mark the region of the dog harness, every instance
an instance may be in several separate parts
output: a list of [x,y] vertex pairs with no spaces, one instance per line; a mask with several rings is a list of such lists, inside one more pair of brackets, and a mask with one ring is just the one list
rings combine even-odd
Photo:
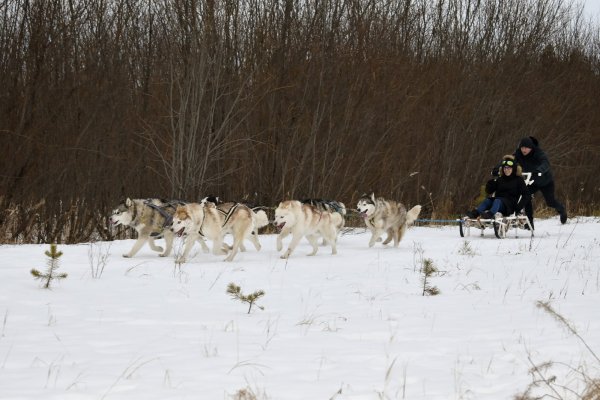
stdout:
[[[178,205],[185,205],[186,203],[182,201],[177,200],[167,201],[165,206],[162,207],[153,203],[151,199],[146,199],[143,204],[157,211],[164,219],[162,230],[172,225],[173,217],[172,215],[165,211],[164,207],[174,208]],[[156,233],[157,235],[161,233]]]
[[225,219],[222,225],[223,228],[227,223],[235,211],[240,205],[240,203],[235,203],[226,213],[225,211],[220,209],[217,206],[217,210],[223,214],[224,216],[225,214]]
[[[223,228],[227,223],[235,211],[240,205],[242,203],[235,203],[227,212],[217,207],[216,207],[218,212],[225,216],[225,219],[222,225]],[[204,213],[203,212],[203,216],[198,233],[201,235],[199,236],[205,237],[205,236],[202,231],[202,228],[206,214]]]

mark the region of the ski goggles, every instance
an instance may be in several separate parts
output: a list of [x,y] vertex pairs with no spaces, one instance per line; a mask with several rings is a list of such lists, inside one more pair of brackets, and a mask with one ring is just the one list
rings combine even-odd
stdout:
[[514,165],[514,161],[510,160],[503,160],[502,162],[502,166],[505,167],[511,167],[511,169]]

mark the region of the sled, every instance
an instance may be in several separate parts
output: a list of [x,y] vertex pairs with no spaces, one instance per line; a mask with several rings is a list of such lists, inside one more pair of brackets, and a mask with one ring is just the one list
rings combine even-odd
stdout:
[[459,232],[461,237],[470,236],[472,228],[480,229],[480,236],[484,236],[484,232],[486,228],[492,228],[497,239],[502,239],[506,238],[512,228],[514,232],[514,237],[519,238],[519,229],[529,230],[530,237],[533,237],[534,233],[528,217],[521,214],[517,215],[513,214],[505,217],[491,218],[487,219],[483,218],[474,218],[464,217],[457,220],[459,224]]

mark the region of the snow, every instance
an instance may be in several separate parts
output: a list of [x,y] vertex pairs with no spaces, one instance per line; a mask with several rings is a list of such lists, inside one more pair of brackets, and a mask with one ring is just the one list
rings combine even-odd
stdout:
[[[1,245],[0,255],[0,399],[244,399],[241,389],[260,399],[509,399],[525,390],[532,380],[529,371],[535,363],[556,362],[546,374],[582,393],[581,376],[569,368],[581,368],[592,377],[600,377],[599,364],[585,345],[600,353],[600,227],[598,218],[578,217],[561,226],[557,218],[536,221],[536,235],[532,240],[526,230],[499,241],[490,230],[461,239],[456,226],[410,228],[398,249],[380,244],[368,249],[369,236],[362,228],[338,238],[338,255],[332,256],[328,247],[322,246],[315,257],[306,257],[310,246],[304,240],[288,261],[279,258],[274,235],[261,235],[262,251],[256,252],[251,244],[230,263],[195,247],[195,256],[178,270],[173,257],[160,258],[146,246],[132,260],[121,256],[133,246],[133,240],[61,246],[60,270],[69,274],[46,291],[30,274],[31,267],[45,271],[47,245]],[[266,293],[248,315],[248,305],[225,294],[228,283],[237,283],[245,294],[263,289]],[[430,259],[440,272],[429,279],[442,292],[436,296],[422,296],[422,276],[419,272],[424,259]],[[537,301],[546,301],[567,320],[584,342],[539,306]],[[107,256],[103,273],[92,274],[102,256]],[[573,393],[564,393],[565,399],[574,398]]]

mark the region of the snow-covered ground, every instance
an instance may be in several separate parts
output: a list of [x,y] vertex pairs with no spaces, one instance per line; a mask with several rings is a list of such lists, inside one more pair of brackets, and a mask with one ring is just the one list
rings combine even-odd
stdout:
[[[0,245],[0,399],[244,399],[242,389],[260,399],[479,399],[510,399],[531,384],[530,368],[547,361],[558,363],[542,373],[557,376],[557,382],[582,393],[581,374],[570,369],[583,367],[588,375],[600,378],[600,365],[586,345],[600,355],[600,219],[575,217],[563,226],[556,218],[536,221],[536,236],[532,239],[522,230],[519,238],[496,239],[491,231],[461,239],[456,226],[410,228],[399,248],[366,245],[370,236],[361,229],[339,238],[338,255],[332,256],[328,247],[321,247],[317,256],[307,257],[309,245],[305,240],[288,261],[278,258],[274,235],[261,235],[262,250],[256,253],[251,244],[231,263],[195,248],[196,256],[178,269],[172,257],[160,258],[146,246],[132,260],[121,257],[131,248],[134,240],[62,246],[59,272],[69,273],[66,279],[54,282],[51,290],[42,289],[29,273],[33,267],[45,271],[47,245]],[[264,289],[265,294],[253,309],[225,294],[228,283],[237,283],[245,294]],[[442,292],[436,296],[423,296],[421,265],[428,258],[439,271],[429,282]],[[544,300],[570,323],[583,342],[547,311],[535,305]],[[104,271],[99,271],[102,257],[107,257]]]

